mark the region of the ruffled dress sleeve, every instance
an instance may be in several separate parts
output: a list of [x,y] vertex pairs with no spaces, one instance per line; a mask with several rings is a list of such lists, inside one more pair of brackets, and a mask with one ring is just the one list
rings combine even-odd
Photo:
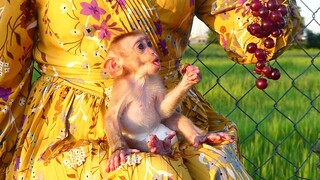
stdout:
[[[276,37],[272,36],[271,32],[266,32],[256,35],[249,31],[248,32],[248,27],[253,24],[262,25],[262,18],[253,15],[254,13],[250,7],[251,0],[198,0],[196,3],[196,7],[195,12],[197,17],[204,22],[207,26],[218,34],[218,39],[220,44],[226,52],[228,57],[232,60],[241,64],[252,64],[257,62],[258,60],[253,53],[248,53],[247,46],[250,43],[256,43],[258,48],[266,50],[267,57],[267,61],[274,59],[280,55],[289,47],[300,28],[300,24],[301,18],[297,7],[293,1],[289,0],[283,0],[281,4],[287,7],[287,13],[283,17],[285,23],[283,28],[277,28],[282,31],[280,36]],[[265,48],[264,42],[267,37],[273,38],[275,45],[271,48]],[[266,0],[261,0],[263,6],[266,6]],[[274,24],[273,27],[278,26]]]
[[31,58],[31,51],[34,41],[33,43],[34,30],[37,24],[32,7],[34,3],[30,0],[18,0],[10,1],[4,0],[0,2],[0,165],[2,166],[10,162],[12,156],[11,152],[13,151],[17,136],[20,131],[23,120],[23,113],[27,98],[32,76],[32,68],[33,66]]

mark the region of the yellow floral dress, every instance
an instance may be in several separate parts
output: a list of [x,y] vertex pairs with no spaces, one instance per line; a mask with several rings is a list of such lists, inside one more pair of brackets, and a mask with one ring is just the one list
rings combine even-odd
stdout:
[[[180,78],[179,71],[181,57],[187,45],[194,15],[196,15],[210,27],[220,34],[220,42],[231,59],[243,64],[254,62],[253,58],[244,53],[246,38],[238,38],[243,26],[233,22],[237,18],[247,22],[248,10],[244,0],[75,0],[0,0],[0,174],[0,178],[13,179],[168,179],[251,179],[239,160],[238,141],[232,144],[221,144],[214,147],[204,145],[197,150],[184,144],[180,146],[184,149],[173,158],[143,152],[127,156],[127,162],[114,172],[106,174],[105,167],[108,156],[108,146],[102,123],[104,114],[107,113],[112,81],[103,69],[104,60],[111,39],[120,34],[137,29],[142,29],[148,34],[161,57],[163,67],[161,73],[168,89],[176,85]],[[214,111],[196,89],[192,89],[182,104],[183,113],[191,119],[201,128],[209,131],[226,130],[238,137],[237,128],[232,122]],[[291,38],[282,38],[269,56],[275,56],[281,48],[286,47]],[[42,75],[35,83],[31,84],[34,61],[39,67]],[[288,23],[287,34],[293,34],[294,21]]]

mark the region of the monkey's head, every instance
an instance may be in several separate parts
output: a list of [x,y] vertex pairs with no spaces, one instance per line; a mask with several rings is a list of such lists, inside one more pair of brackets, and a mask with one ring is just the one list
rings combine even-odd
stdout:
[[140,76],[156,74],[160,69],[161,66],[159,57],[147,35],[146,35],[141,31],[135,31],[122,35],[116,38],[112,41],[109,49],[108,54],[104,67],[111,77],[116,78],[121,76],[132,75],[136,75]]

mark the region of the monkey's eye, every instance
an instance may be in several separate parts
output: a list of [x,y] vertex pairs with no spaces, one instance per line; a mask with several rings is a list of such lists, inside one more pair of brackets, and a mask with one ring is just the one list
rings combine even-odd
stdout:
[[153,47],[152,43],[150,42],[152,41],[147,41],[147,46],[149,47]]
[[137,47],[139,48],[137,49],[144,50],[145,49],[145,45],[143,43],[139,43]]

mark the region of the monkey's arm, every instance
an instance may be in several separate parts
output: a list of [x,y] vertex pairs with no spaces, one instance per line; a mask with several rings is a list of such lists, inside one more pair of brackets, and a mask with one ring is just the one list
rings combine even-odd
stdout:
[[125,151],[128,147],[126,142],[122,134],[121,127],[120,119],[123,112],[124,106],[125,108],[126,99],[125,92],[122,92],[125,85],[124,83],[122,87],[120,86],[119,86],[117,82],[114,82],[113,91],[112,89],[111,96],[110,105],[109,105],[107,114],[104,121],[105,131],[107,138],[108,144],[112,154],[114,152],[117,150],[124,149]]
[[201,136],[206,134],[206,132],[202,130],[193,124],[191,120],[181,114],[177,112],[174,112],[173,115],[168,118],[163,120],[163,124],[165,125],[174,131],[178,132],[181,135],[191,144],[194,144],[196,139],[196,137]]
[[199,147],[200,144],[206,143],[210,145],[213,145],[223,143],[231,143],[233,142],[235,137],[231,134],[230,134],[223,132],[209,132],[207,133],[203,130],[202,130],[193,124],[191,120],[181,114],[177,112],[176,111],[173,115],[168,118],[163,120],[163,124],[167,125],[166,126],[182,135],[187,141],[195,147]]
[[198,67],[192,65],[187,68],[187,71],[178,85],[168,93],[167,93],[162,101],[159,101],[160,105],[159,106],[159,114],[166,118],[173,114],[173,113],[178,105],[184,97],[188,92],[191,87],[196,84],[201,80],[201,75],[200,71]]
[[119,115],[118,117],[119,112],[118,108],[112,107],[109,106],[108,114],[105,119],[105,132],[107,136],[107,139],[108,143],[111,153],[115,152],[117,150],[123,149],[127,149],[127,145],[122,135],[121,126],[119,120]]
[[164,97],[162,101],[159,101],[159,113],[163,118],[167,118],[171,116],[174,112],[178,105],[182,100],[187,93],[190,88],[187,87],[182,85],[179,83],[176,87],[167,93]]

